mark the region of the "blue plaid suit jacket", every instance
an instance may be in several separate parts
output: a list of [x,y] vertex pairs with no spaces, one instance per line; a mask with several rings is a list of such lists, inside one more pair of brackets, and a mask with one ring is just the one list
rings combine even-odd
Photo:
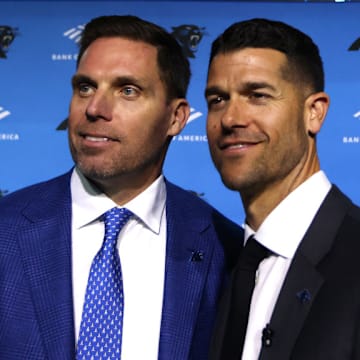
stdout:
[[[75,359],[75,343],[73,313],[71,255],[71,215],[70,172],[43,183],[37,184],[7,195],[0,200],[0,360]],[[242,229],[225,218],[206,203],[189,192],[167,182],[167,242],[165,282],[162,319],[159,343],[159,360],[206,359],[220,291],[237,256],[243,234]]]

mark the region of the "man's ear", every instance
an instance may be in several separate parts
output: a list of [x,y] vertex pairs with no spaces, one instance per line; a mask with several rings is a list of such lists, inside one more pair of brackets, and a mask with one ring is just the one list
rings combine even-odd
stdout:
[[330,101],[329,96],[324,92],[318,92],[310,95],[305,101],[306,127],[309,135],[314,136],[319,132],[325,119],[329,107]]
[[170,136],[174,136],[180,133],[185,126],[190,115],[190,108],[189,104],[186,99],[181,98],[183,99],[177,99],[173,100],[171,105],[172,107],[172,114],[171,121],[169,126],[168,135]]

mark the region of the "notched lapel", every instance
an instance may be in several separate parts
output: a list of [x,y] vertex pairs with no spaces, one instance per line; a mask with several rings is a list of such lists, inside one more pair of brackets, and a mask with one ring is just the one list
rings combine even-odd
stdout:
[[317,269],[317,265],[326,255],[332,246],[338,230],[348,210],[351,206],[351,202],[347,197],[342,194],[336,186],[332,186],[330,191],[324,200],[302,241],[295,255],[293,262],[290,267],[284,284],[282,288],[271,319],[269,326],[273,331],[271,345],[270,347],[263,347],[259,359],[264,360],[288,360],[291,356],[291,352],[318,293],[324,281],[322,276]]
[[169,213],[168,220],[168,228],[164,294],[159,353],[159,359],[163,360],[168,359],[188,359],[194,331],[204,287],[213,252],[213,241],[209,241],[209,222],[206,224],[193,219],[182,220],[177,217],[172,217]]

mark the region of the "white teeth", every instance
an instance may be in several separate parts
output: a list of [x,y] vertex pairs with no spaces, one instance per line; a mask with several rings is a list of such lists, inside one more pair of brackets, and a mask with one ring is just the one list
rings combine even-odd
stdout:
[[240,144],[236,144],[238,145],[233,145],[229,147],[231,148],[242,148],[246,145]]
[[90,141],[99,142],[109,141],[109,139],[104,137],[100,137],[86,136],[86,139]]

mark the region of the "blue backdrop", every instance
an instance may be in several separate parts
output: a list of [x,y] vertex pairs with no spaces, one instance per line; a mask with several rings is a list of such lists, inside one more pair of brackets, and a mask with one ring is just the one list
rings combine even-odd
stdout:
[[206,107],[203,94],[210,46],[215,37],[233,22],[254,17],[265,17],[286,22],[308,33],[320,47],[326,71],[326,89],[332,100],[328,116],[318,140],[321,163],[329,178],[356,202],[360,204],[360,176],[359,163],[360,155],[360,40],[360,29],[359,25],[360,3],[283,3],[245,2],[131,1],[62,1],[29,1],[23,2],[1,1],[0,9],[0,196],[30,184],[52,177],[68,170],[73,164],[68,150],[66,130],[62,130],[62,122],[66,118],[71,94],[70,79],[74,72],[77,52],[77,42],[84,24],[92,18],[100,15],[121,14],[133,14],[157,23],[175,34],[188,53],[193,73],[188,96],[192,109],[191,118],[182,134],[173,140],[165,165],[165,174],[171,181],[200,194],[209,202],[238,223],[243,223],[243,211],[238,194],[225,189],[210,159],[205,131]]

